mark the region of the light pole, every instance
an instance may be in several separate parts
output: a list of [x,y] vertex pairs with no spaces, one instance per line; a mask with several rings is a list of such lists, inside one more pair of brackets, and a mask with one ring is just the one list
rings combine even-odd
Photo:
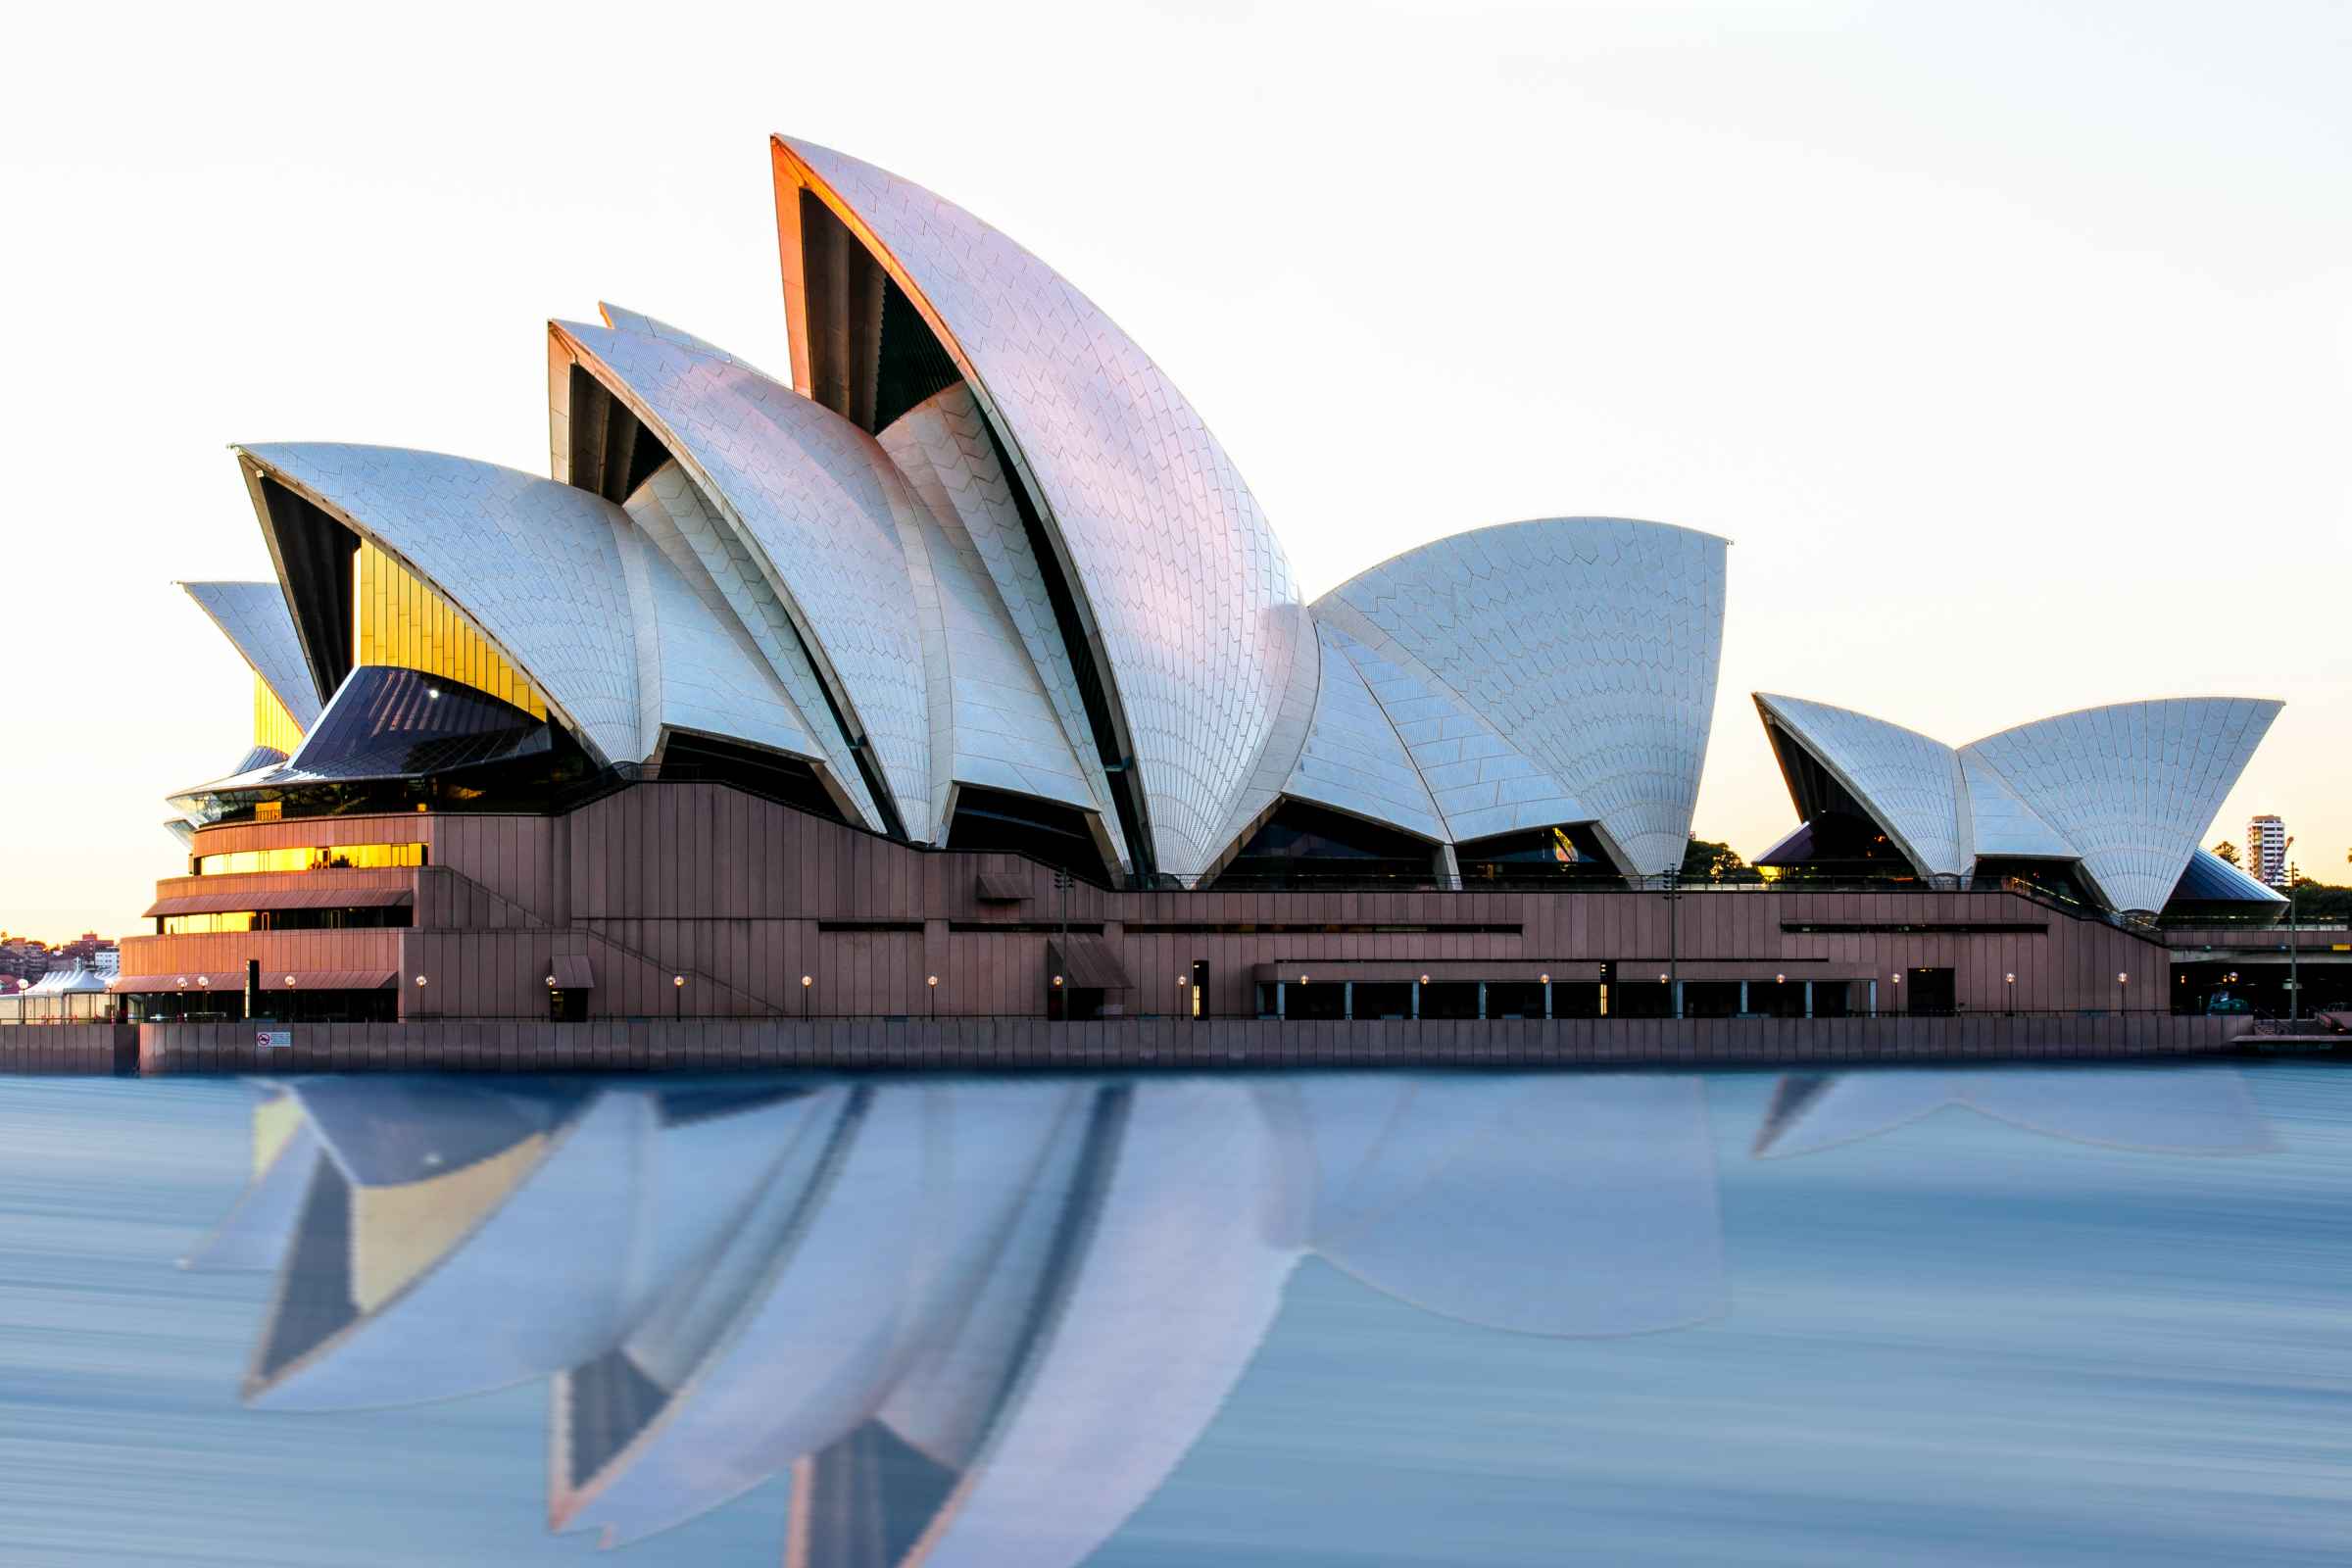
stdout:
[[1679,981],[1679,902],[1682,895],[1679,886],[1681,868],[1679,864],[1668,868],[1662,874],[1664,889],[1663,895],[1669,912],[1669,972],[1666,978],[1670,987],[1669,1004],[1671,1015],[1679,1019],[1683,1014],[1682,998]]
[[2117,1010],[2120,1016],[2128,1011],[2125,1001],[2129,978],[2128,972],[2119,971],[2117,975],[2118,995],[2118,1006]]
[[803,994],[803,1000],[802,1010],[804,1021],[808,1020],[809,1013],[809,993],[813,983],[810,975],[803,974],[800,982]]
[[2287,869],[2289,910],[2288,917],[2288,946],[2290,964],[2290,978],[2288,984],[2290,995],[2289,1023],[2299,1020],[2299,941],[2296,934],[2299,869],[2291,860]]
[[687,984],[686,977],[682,974],[675,974],[672,979],[673,989],[673,1021],[682,1020],[682,1005],[683,990]]
[[2005,988],[2007,1001],[2006,1007],[2007,1014],[2014,1016],[2015,1011],[2014,1002],[2016,977],[2015,972],[2007,972],[2005,976]]
[[929,1003],[929,1015],[935,1022],[936,1016],[936,1002],[939,977],[935,974],[931,974],[926,977],[926,981]]

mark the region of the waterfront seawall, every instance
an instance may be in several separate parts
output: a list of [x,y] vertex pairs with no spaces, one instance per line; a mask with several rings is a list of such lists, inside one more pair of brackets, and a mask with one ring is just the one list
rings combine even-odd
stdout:
[[100,1022],[0,1027],[0,1073],[15,1075],[107,1075],[135,1073],[139,1065],[139,1030],[134,1024]]
[[[304,1025],[290,1031],[291,1045],[265,1050],[245,1024],[165,1023],[136,1025],[136,1070],[144,1075],[396,1071],[590,1072],[776,1070],[863,1071],[1112,1070],[1283,1068],[1779,1067],[1940,1061],[2125,1060],[2225,1054],[2247,1048],[2251,1019],[2196,1016],[2049,1017],[1977,1015],[1945,1018],[1394,1021],[1342,1022],[1146,1018],[1057,1023],[1033,1018],[922,1020],[736,1020],[442,1021]],[[92,1046],[80,1053],[98,1072],[114,1068]]]

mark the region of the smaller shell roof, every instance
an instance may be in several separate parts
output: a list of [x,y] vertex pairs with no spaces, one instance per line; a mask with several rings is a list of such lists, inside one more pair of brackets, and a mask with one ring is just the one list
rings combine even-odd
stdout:
[[[1632,875],[1679,861],[1689,834],[1714,709],[1725,599],[1727,540],[1680,526],[1612,517],[1555,517],[1494,525],[1433,541],[1364,571],[1316,601],[1315,613],[1409,667],[1507,739],[1512,749],[1543,769],[1551,792],[1573,796],[1598,826],[1621,870]],[[1454,771],[1415,755],[1437,803],[1460,832],[1457,810],[1446,795]],[[1531,780],[1500,787],[1497,805],[1540,787]]]
[[2201,848],[2193,853],[2172,895],[2173,902],[2282,905],[2288,903],[2284,895],[2212,853]]
[[2164,699],[2085,709],[2023,724],[1955,749],[1915,732],[1826,705],[1757,693],[1758,710],[1803,743],[1925,871],[1969,870],[1980,859],[2017,858],[2074,860],[2113,909],[2150,913],[2164,907],[2186,873],[2197,873],[2197,844],[2282,705],[2275,701],[2237,698]]
[[298,632],[280,586],[274,581],[209,581],[178,584],[215,622],[298,725],[307,731],[317,718],[321,706],[303,654]]
[[1922,875],[1964,876],[1973,863],[1954,749],[1917,732],[1852,710],[1788,697],[1758,693],[1754,701],[1836,777],[1840,785],[1871,812]]
[[255,471],[293,490],[391,555],[449,603],[542,692],[564,722],[606,761],[641,760],[633,621],[614,529],[631,526],[617,505],[573,487],[491,464],[421,451],[330,443],[258,444],[238,449]]

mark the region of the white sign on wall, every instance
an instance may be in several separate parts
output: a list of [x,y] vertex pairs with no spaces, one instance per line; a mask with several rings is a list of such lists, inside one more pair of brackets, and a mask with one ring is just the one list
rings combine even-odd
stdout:
[[293,1031],[286,1029],[262,1030],[257,1032],[257,1048],[262,1050],[282,1049],[291,1049],[293,1042]]

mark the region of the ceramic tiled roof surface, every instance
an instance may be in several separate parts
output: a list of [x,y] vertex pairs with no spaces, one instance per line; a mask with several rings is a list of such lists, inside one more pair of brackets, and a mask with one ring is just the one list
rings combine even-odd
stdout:
[[1755,700],[1860,802],[1923,875],[1965,877],[1973,867],[1957,755],[1951,747],[1908,729],[1843,708],[1760,693]]
[[[1317,605],[1344,605],[1407,654],[1448,694],[1487,720],[1592,814],[1630,874],[1652,871],[1681,862],[1708,739],[1720,654],[1727,543],[1713,536],[1665,525],[1619,519],[1574,518],[1512,523],[1449,537],[1398,557],[1342,585]],[[1442,807],[1453,774],[1423,769]],[[1505,782],[1494,804],[1507,806],[1516,787]]]
[[2215,698],[2163,700],[2089,709],[2036,721],[1976,742],[1963,751],[1990,767],[2080,852],[2083,870],[2119,910],[2160,911],[2206,830],[2282,705],[2271,700]]
[[280,587],[275,581],[256,582],[187,582],[180,585],[211,617],[300,727],[306,730],[317,720],[321,705],[302,651],[299,635]]
[[873,439],[835,414],[731,360],[674,340],[564,321],[556,329],[581,353],[583,363],[653,426],[736,532],[802,634],[845,717],[871,746],[904,823],[918,838],[930,816],[930,730],[923,648],[908,562],[908,538],[917,506],[896,468]]
[[636,656],[631,612],[612,526],[622,516],[617,506],[569,486],[474,460],[395,448],[297,443],[241,448],[253,463],[374,541],[441,595],[537,687],[569,727],[608,761],[640,760]]
[[896,175],[810,142],[779,137],[779,143],[880,245],[883,261],[938,320],[1067,558],[1094,627],[1142,778],[1160,871],[1191,876],[1204,866],[1273,730],[1295,672],[1315,664],[1294,656],[1311,632],[1303,615],[1275,612],[1301,602],[1286,557],[1250,492],[1198,414],[1152,361],[1084,295],[1029,252],[967,212]]

